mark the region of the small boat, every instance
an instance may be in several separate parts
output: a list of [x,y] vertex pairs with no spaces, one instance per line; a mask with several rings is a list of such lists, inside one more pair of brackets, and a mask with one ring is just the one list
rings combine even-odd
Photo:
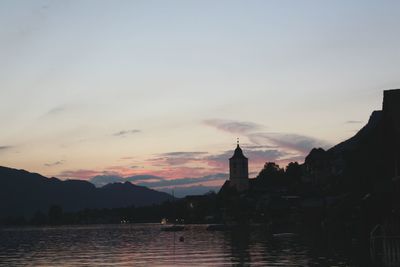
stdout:
[[183,231],[185,227],[182,225],[171,225],[169,226],[165,226],[161,228],[161,231],[170,232],[174,232]]

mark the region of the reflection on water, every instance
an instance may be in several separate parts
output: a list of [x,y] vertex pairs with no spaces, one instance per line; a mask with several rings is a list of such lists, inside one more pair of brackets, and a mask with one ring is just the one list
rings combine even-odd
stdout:
[[[187,226],[184,232],[166,232],[160,231],[160,226],[152,224],[143,224],[139,225],[115,225],[27,228],[0,229],[0,265],[5,266],[95,266],[177,266],[229,266],[234,265],[241,266],[245,265],[260,266],[350,266],[350,261],[340,252],[329,249],[323,250],[320,246],[317,250],[299,236],[285,235],[270,237],[262,228],[242,229],[237,231],[217,232],[206,231],[206,226],[202,225]],[[184,236],[184,242],[179,241],[180,236]]]

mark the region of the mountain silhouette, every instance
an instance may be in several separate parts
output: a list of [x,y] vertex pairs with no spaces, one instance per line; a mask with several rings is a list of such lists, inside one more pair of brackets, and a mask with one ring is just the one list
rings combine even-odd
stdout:
[[32,216],[35,212],[40,211],[46,213],[50,207],[56,205],[61,207],[65,211],[77,211],[89,208],[113,208],[133,206],[143,206],[161,203],[173,197],[166,193],[156,191],[145,187],[134,185],[129,182],[109,184],[101,188],[97,188],[90,182],[79,180],[69,180],[63,181],[56,178],[48,178],[36,173],[31,173],[27,171],[14,169],[0,166],[0,218],[12,216]]
[[115,175],[98,175],[93,177],[89,180],[89,181],[97,187],[101,187],[111,183],[118,183],[118,182],[122,183],[127,181],[130,182],[134,182],[146,180],[159,180],[157,181],[165,180],[165,178],[157,176],[151,175],[136,175],[128,177],[123,177]]
[[219,186],[202,185],[203,182],[223,180],[227,178],[227,174],[223,173],[214,173],[216,174],[207,175],[200,177],[184,177],[172,179],[169,179],[165,177],[158,176],[145,174],[129,176],[130,177],[123,177],[115,175],[101,175],[95,176],[88,180],[97,187],[102,187],[108,184],[113,183],[119,183],[130,182],[140,186],[151,188],[159,188],[160,191],[170,193],[174,189],[175,196],[180,197],[184,197],[188,195],[201,195],[211,191],[219,191]]
[[311,151],[305,160],[306,179],[318,185],[324,186],[329,191],[340,192],[352,192],[360,195],[372,193],[379,191],[388,190],[381,187],[388,187],[394,177],[398,176],[398,170],[400,170],[399,159],[400,146],[399,142],[400,136],[400,89],[384,91],[383,110],[373,111],[368,122],[356,135],[326,151],[321,148],[316,148]]

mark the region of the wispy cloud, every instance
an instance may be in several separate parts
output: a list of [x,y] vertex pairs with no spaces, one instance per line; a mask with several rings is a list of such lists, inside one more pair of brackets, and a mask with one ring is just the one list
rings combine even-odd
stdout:
[[275,145],[280,148],[286,150],[297,151],[305,155],[310,152],[312,148],[319,147],[323,147],[325,148],[330,146],[330,144],[322,140],[308,136],[298,134],[284,133],[256,133],[248,135],[250,141],[256,144],[262,144],[269,143]]
[[142,166],[133,165],[128,168],[132,169],[139,169],[144,167]]
[[125,137],[125,136],[134,134],[139,133],[142,131],[137,129],[133,129],[131,130],[122,130],[111,135],[119,137]]
[[323,147],[325,148],[331,145],[325,141],[315,138],[307,136],[297,134],[285,133],[254,133],[247,135],[250,141],[255,144],[264,144],[269,143],[274,145],[284,150],[298,151],[303,154],[310,152],[312,148],[319,147]]
[[67,110],[67,109],[66,105],[62,105],[55,107],[46,112],[45,115],[57,115]]
[[[213,173],[223,173],[228,171],[228,160],[233,154],[233,149],[217,153],[212,154],[200,151],[182,152],[171,152],[155,155],[155,157],[147,160],[147,164],[158,169],[159,170],[151,172],[166,177],[184,177],[187,175],[196,177],[203,176]],[[259,170],[264,163],[268,161],[278,161],[283,158],[291,156],[291,154],[284,151],[275,146],[263,145],[251,145],[244,144],[243,146],[245,154],[250,160],[250,169],[255,169]]]
[[180,157],[178,158],[193,157],[195,156],[207,154],[207,152],[202,152],[196,151],[194,152],[170,152],[159,154],[159,155],[167,157]]
[[[95,170],[75,170],[65,171],[61,173],[61,177],[88,179],[95,176],[102,176],[100,180],[104,183],[108,181],[130,181],[140,185],[156,188],[197,186],[203,183],[209,186],[214,186],[222,183],[227,177],[226,173],[229,171],[228,159],[233,155],[234,146],[232,149],[220,152],[212,153],[201,151],[174,151],[157,154],[154,155],[143,162],[138,162],[133,159],[136,157],[124,157],[120,159],[130,161],[119,166],[110,166],[99,171]],[[290,133],[266,132],[260,132],[261,126],[255,123],[247,122],[238,122],[218,120],[209,120],[207,123],[219,130],[235,133],[242,133],[248,139],[248,143],[241,144],[245,154],[249,159],[249,169],[253,175],[260,171],[265,162],[276,162],[283,165],[291,161],[301,161],[310,150],[315,147],[326,147],[330,145],[327,142],[308,136]],[[117,136],[139,132],[136,130],[122,131],[115,134]],[[214,176],[215,173],[224,175]]]
[[72,105],[65,104],[61,104],[56,106],[55,106],[52,108],[43,113],[43,114],[40,118],[40,119],[56,117],[64,114],[65,113],[73,110]]
[[241,144],[241,147],[247,150],[247,149],[250,150],[259,150],[272,149],[276,149],[279,147],[275,145],[262,145],[246,144]]
[[[14,147],[15,146],[6,145],[2,145],[4,146],[0,146],[0,154],[5,154],[11,152]],[[17,153],[19,153],[18,151]]]
[[13,148],[13,146],[9,146],[7,145],[5,146],[0,146],[0,152],[3,151]]
[[262,128],[262,126],[253,122],[235,121],[231,120],[213,119],[208,119],[210,120],[205,120],[204,123],[205,124],[209,126],[214,127],[219,130],[231,133],[243,134],[258,130]]
[[151,173],[155,175],[160,176],[171,178],[192,177],[198,177],[209,174],[214,172],[216,171],[212,168],[208,168],[205,164],[199,163],[194,166],[183,165],[173,166],[169,166],[167,165],[157,169],[157,170],[152,171],[148,171],[148,173]]
[[158,153],[155,157],[148,160],[151,164],[160,166],[173,165],[171,166],[178,165],[183,165],[187,163],[192,162],[199,161],[208,152],[195,151],[193,152],[170,152],[159,154]]
[[124,156],[126,157],[121,157],[120,160],[130,160],[134,159],[134,157],[128,156]]
[[[241,147],[246,148],[246,151],[253,160],[261,159],[262,158],[273,161],[281,160],[291,158],[296,158],[303,157],[310,152],[312,148],[318,147],[322,147],[326,148],[330,146],[328,142],[312,137],[294,133],[266,132],[260,131],[263,127],[259,124],[252,122],[237,121],[216,119],[203,121],[206,125],[211,126],[219,130],[234,134],[241,134],[247,137],[250,142],[251,143]],[[222,155],[215,155],[216,159]],[[356,120],[351,122],[356,123]]]
[[44,166],[49,167],[57,166],[58,165],[62,165],[64,162],[64,160],[60,160],[60,161],[51,162],[49,163],[45,163]]

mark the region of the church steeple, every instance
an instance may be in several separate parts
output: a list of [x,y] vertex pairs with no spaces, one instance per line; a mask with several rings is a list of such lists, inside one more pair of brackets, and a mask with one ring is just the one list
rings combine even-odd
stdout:
[[230,169],[230,186],[236,187],[237,191],[243,191],[248,189],[248,158],[244,156],[243,152],[239,144],[239,137],[237,140],[237,146],[232,157],[229,159]]
[[242,159],[247,159],[247,157],[245,157],[241,148],[239,144],[239,141],[237,144],[236,150],[235,148],[233,156],[229,159],[235,159],[233,158]]

